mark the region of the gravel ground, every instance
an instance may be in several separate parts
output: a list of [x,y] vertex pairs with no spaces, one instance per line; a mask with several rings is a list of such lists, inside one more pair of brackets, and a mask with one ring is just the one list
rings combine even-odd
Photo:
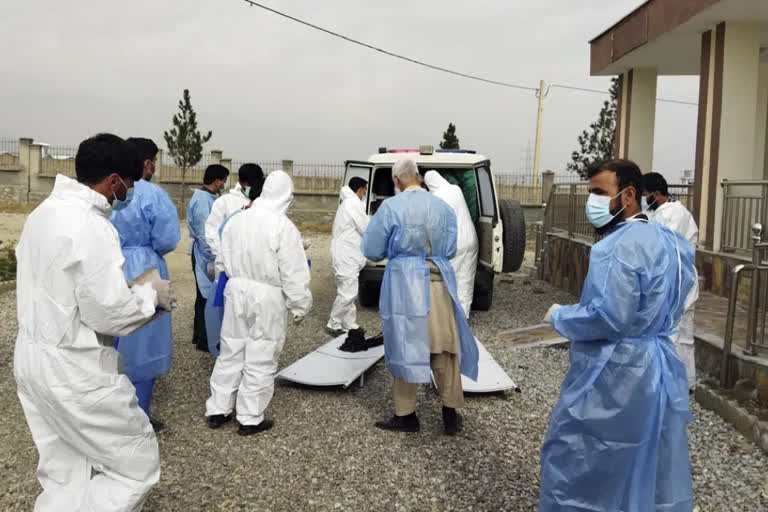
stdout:
[[[204,426],[204,407],[213,361],[190,345],[194,286],[187,257],[181,249],[168,258],[181,308],[174,315],[175,354],[172,372],[160,380],[153,407],[155,415],[168,426],[159,436],[163,470],[160,483],[152,490],[145,511],[348,510],[535,510],[538,492],[538,451],[568,363],[567,351],[555,348],[516,350],[494,335],[510,328],[538,323],[552,302],[568,302],[574,299],[539,283],[519,279],[497,286],[494,311],[473,316],[474,331],[522,388],[522,393],[467,398],[465,432],[453,439],[441,435],[439,404],[431,390],[420,393],[421,434],[398,435],[373,429],[373,422],[391,414],[390,377],[382,363],[372,369],[363,389],[323,391],[279,384],[267,414],[277,422],[273,431],[246,439],[236,435],[233,424],[214,432]],[[693,405],[696,422],[690,430],[696,497],[700,512],[759,510],[768,506],[767,457],[716,416]],[[16,397],[11,369],[12,349],[15,332],[15,293],[0,295],[0,319],[6,327],[0,334],[0,394],[0,476],[0,511],[30,511],[39,489],[34,473],[37,456]],[[283,367],[320,345],[334,291],[327,256],[329,235],[310,235],[315,309],[300,328],[291,328],[281,359]],[[374,311],[360,311],[360,324],[378,333],[378,318]]]

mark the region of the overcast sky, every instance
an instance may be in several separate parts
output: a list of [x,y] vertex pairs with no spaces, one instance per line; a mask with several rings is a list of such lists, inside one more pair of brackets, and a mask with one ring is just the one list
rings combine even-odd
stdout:
[[[365,158],[379,147],[416,147],[420,144],[437,144],[448,122],[455,122],[462,145],[491,157],[496,171],[516,171],[525,165],[527,147],[534,140],[537,104],[533,93],[482,84],[399,61],[331,37],[236,0],[82,0],[72,1],[0,2],[0,47],[4,49],[0,85],[0,137],[28,136],[51,144],[73,144],[98,131],[111,131],[124,136],[149,136],[160,144],[184,88],[190,88],[200,128],[215,133],[206,149],[220,149],[234,159],[328,161]],[[640,0],[391,0],[385,3],[355,0],[262,0],[270,6],[384,48],[438,65],[498,80],[536,87],[539,80],[608,90],[608,79],[589,77],[589,40],[634,8]],[[603,98],[598,95],[554,89],[545,102],[542,168],[564,169],[580,131],[596,118]],[[655,167],[677,182],[681,169],[693,167],[697,108],[661,103],[657,109]],[[659,96],[697,101],[698,80],[690,77],[661,77]]]

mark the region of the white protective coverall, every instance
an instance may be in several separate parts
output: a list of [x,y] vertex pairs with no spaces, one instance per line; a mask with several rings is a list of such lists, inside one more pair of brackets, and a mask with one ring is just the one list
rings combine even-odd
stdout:
[[114,336],[125,336],[155,313],[156,294],[150,285],[129,287],[123,274],[123,258],[117,233],[109,220],[111,208],[104,196],[70,178],[58,175],[52,193],[26,220],[16,253],[18,263],[17,280],[18,333],[14,357],[14,371],[20,401],[39,455],[37,475],[43,491],[37,498],[35,511],[139,511],[151,487],[158,481],[160,472],[158,445],[147,415],[138,407],[135,389],[127,377],[118,373],[118,353],[112,346]]
[[250,203],[250,199],[245,193],[242,185],[238,183],[227,193],[216,199],[211,207],[211,211],[205,223],[205,240],[209,247],[215,259],[218,259],[220,248],[220,235],[219,231],[223,222],[232,214],[246,206]]
[[451,184],[436,171],[428,171],[424,177],[424,182],[433,194],[448,203],[456,214],[458,229],[457,251],[455,257],[450,262],[456,277],[458,297],[466,316],[469,317],[473,297],[475,276],[477,268],[478,254],[478,242],[477,233],[460,187]]
[[237,420],[241,425],[259,425],[264,419],[264,411],[272,399],[279,358],[285,339],[289,311],[296,318],[303,318],[310,310],[312,303],[309,268],[299,231],[285,214],[293,197],[293,185],[289,176],[282,171],[273,171],[267,177],[260,197],[256,199],[250,208],[232,217],[223,229],[221,241],[221,260],[229,280],[224,291],[225,309],[221,332],[221,347],[210,381],[211,395],[206,404],[206,416],[231,414],[236,402]]
[[[678,328],[678,334],[672,338],[678,354],[685,366],[690,390],[694,388],[696,383],[695,349],[694,332],[694,309],[695,303],[698,299],[698,278],[686,298],[685,309]],[[689,241],[695,249],[698,241],[698,228],[692,215],[680,201],[667,200],[664,204],[660,205],[655,211],[651,212],[651,220],[679,233]]]
[[368,225],[369,219],[365,210],[365,205],[350,187],[344,186],[341,190],[342,202],[337,210],[332,229],[332,239],[330,249],[330,257],[336,283],[337,294],[331,310],[328,328],[335,330],[343,330],[347,331],[358,328],[356,316],[355,300],[358,294],[358,280],[360,271],[364,268],[366,260],[361,251],[362,237]]

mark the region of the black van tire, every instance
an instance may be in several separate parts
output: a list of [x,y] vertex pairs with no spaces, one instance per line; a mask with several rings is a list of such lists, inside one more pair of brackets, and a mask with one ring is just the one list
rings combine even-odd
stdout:
[[478,269],[476,273],[472,305],[471,309],[474,311],[490,311],[493,301],[494,274],[485,270]]
[[520,269],[525,256],[526,236],[526,227],[524,213],[519,201],[507,200],[499,200],[500,214],[503,225],[503,243],[504,255],[502,267],[502,272],[515,272]]

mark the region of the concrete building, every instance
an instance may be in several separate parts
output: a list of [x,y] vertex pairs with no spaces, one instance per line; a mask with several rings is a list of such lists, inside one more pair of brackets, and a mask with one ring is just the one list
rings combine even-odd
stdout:
[[[700,84],[695,173],[695,200],[693,210],[699,224],[701,247],[715,251],[726,248],[724,228],[726,193],[722,180],[739,181],[768,179],[768,6],[768,0],[648,0],[591,42],[591,71],[593,75],[620,76],[620,87],[617,132],[618,156],[633,159],[644,169],[652,169],[657,79],[659,75],[699,75]],[[760,207],[761,212],[738,227],[746,229],[750,221],[763,220],[767,209]],[[762,191],[762,205],[768,204]]]

